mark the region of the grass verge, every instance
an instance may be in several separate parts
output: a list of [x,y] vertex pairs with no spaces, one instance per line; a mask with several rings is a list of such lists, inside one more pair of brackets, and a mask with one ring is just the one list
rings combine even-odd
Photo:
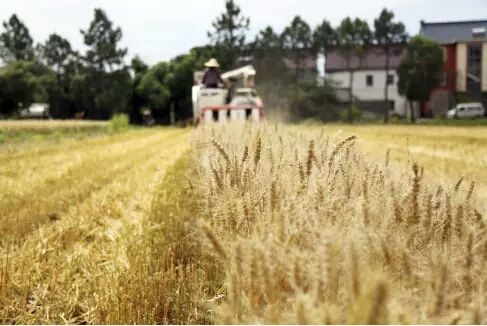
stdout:
[[88,121],[45,121],[29,120],[27,121],[0,121],[0,145],[5,144],[14,144],[30,142],[49,141],[58,142],[66,138],[83,139],[87,137],[105,134],[110,131],[111,127],[106,122]]

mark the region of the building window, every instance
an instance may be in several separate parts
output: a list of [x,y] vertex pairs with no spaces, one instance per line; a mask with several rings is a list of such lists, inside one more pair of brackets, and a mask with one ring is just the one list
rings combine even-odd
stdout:
[[487,30],[485,27],[479,27],[477,28],[473,28],[472,30],[472,34],[474,38],[485,38],[485,37]]
[[371,75],[366,75],[366,83],[367,87],[372,87],[373,85],[373,76]]
[[482,58],[482,45],[477,43],[468,45],[467,60],[467,91],[475,93],[480,93],[481,89],[481,84]]
[[388,74],[387,77],[387,85],[393,85],[394,83],[394,75],[390,74]]

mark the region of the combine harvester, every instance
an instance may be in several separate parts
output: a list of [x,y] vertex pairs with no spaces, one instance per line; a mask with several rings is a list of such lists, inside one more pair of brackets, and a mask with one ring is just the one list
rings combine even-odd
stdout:
[[224,83],[224,87],[218,88],[205,88],[201,84],[202,72],[195,72],[195,85],[192,90],[193,110],[194,124],[200,124],[218,122],[223,123],[231,121],[250,121],[259,122],[263,117],[263,104],[254,86],[256,70],[250,65],[224,73],[221,77]]

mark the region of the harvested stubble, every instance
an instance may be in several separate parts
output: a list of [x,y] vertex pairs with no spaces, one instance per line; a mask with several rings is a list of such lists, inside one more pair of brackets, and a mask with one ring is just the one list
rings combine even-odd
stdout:
[[[154,265],[145,254],[150,250],[145,245],[154,240],[147,220],[151,213],[152,201],[157,192],[157,186],[168,170],[187,149],[187,131],[175,129],[148,129],[90,139],[83,142],[50,145],[40,152],[21,149],[14,161],[0,155],[3,164],[0,169],[0,197],[14,190],[16,195],[0,201],[0,229],[5,230],[0,239],[0,324],[82,324],[154,322],[147,302],[139,301],[142,285],[151,283],[148,274],[141,272],[152,270],[150,265],[138,266],[135,258],[144,257]],[[132,286],[124,282],[133,270],[137,271],[138,286],[133,293],[126,290]],[[35,172],[11,176],[10,172],[19,164],[25,167],[24,172],[36,165]],[[59,162],[55,170],[51,161]],[[153,303],[158,304],[155,297],[151,297]]]
[[355,136],[337,140],[324,135],[318,137],[292,132],[280,126],[249,127],[223,126],[199,131],[194,139],[195,157],[198,167],[196,191],[202,198],[201,216],[205,219],[206,249],[212,250],[226,272],[225,298],[214,302],[217,322],[234,323],[472,323],[486,322],[484,286],[487,280],[487,237],[484,219],[475,201],[475,190],[460,181],[444,187],[426,182],[424,169],[414,162],[403,172],[388,165],[389,153],[380,162],[372,161],[357,149]]

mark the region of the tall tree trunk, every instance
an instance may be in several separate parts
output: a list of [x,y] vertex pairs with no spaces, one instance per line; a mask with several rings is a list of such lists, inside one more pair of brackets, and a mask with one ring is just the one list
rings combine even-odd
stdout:
[[171,126],[172,125],[174,125],[176,120],[175,117],[175,101],[171,101],[170,106],[170,110],[169,117]]
[[354,70],[352,69],[350,69],[349,78],[349,96],[350,104],[348,112],[348,121],[351,125],[353,122],[353,109],[355,105],[355,100],[353,94],[353,88],[354,74]]
[[386,45],[385,52],[386,57],[385,70],[385,76],[384,95],[384,99],[385,103],[384,110],[384,123],[387,124],[389,120],[389,92],[388,77],[390,61],[390,50],[388,45]]
[[411,122],[414,123],[416,122],[416,118],[414,105],[413,101],[410,100],[409,102],[410,110]]
[[296,106],[298,100],[299,74],[301,58],[301,50],[299,47],[296,52],[295,61],[295,74],[294,79],[295,77],[294,83],[295,81],[294,90],[294,105]]

